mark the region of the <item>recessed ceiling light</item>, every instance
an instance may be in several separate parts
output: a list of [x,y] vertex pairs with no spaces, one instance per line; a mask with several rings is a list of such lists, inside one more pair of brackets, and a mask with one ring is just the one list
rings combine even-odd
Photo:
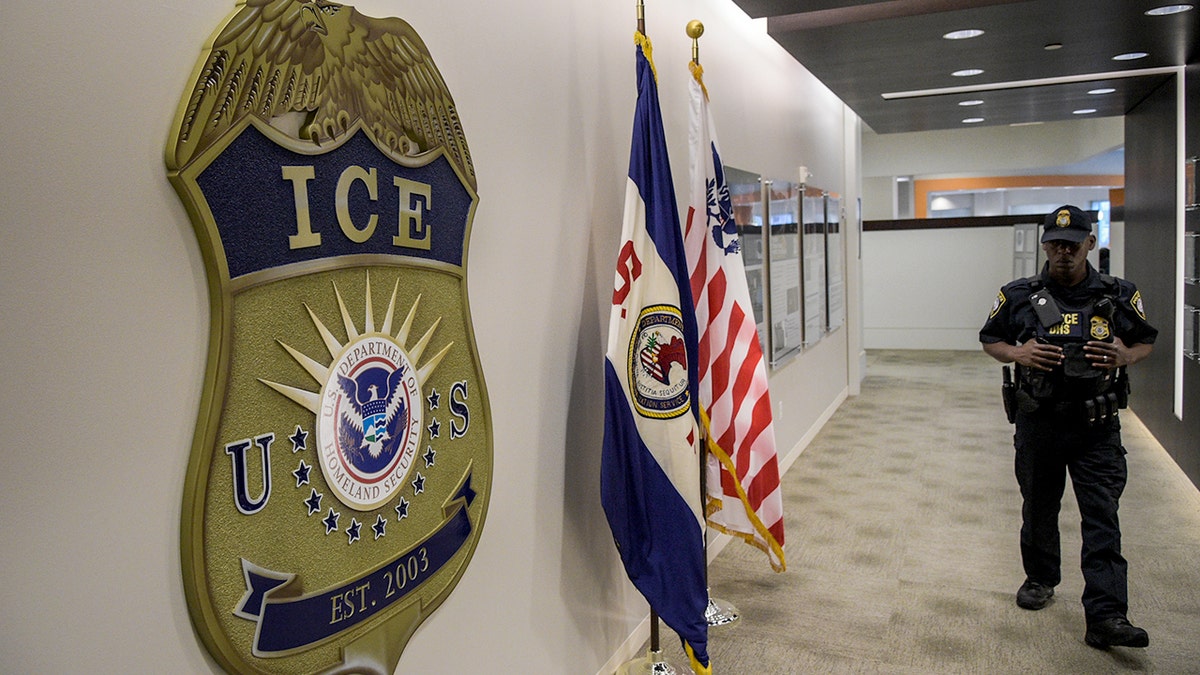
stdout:
[[1080,109],[1072,111],[1072,114],[1079,115],[1092,114],[1098,111],[1095,109],[1088,108],[1086,109]]
[[972,124],[979,123],[985,121],[985,118],[979,117],[974,117],[970,118],[962,119],[962,123],[967,124]]
[[1051,51],[1060,49],[1064,46],[1060,43],[1049,43],[1043,46],[1044,50]]
[[1113,93],[1116,91],[1114,88],[1107,87],[1105,88],[1100,88],[1094,89],[1087,91],[1088,94],[1093,95],[1099,95]]
[[1143,52],[1129,52],[1114,56],[1111,60],[1118,61],[1124,61],[1135,60],[1147,57],[1149,53]]
[[957,104],[960,106],[974,106],[981,105],[985,101],[976,99],[974,100],[969,100],[961,101]]
[[985,72],[981,69],[976,69],[965,69],[956,71],[952,73],[952,76],[959,77],[967,77],[979,75]]
[[1034,121],[1032,122],[1011,123],[1009,126],[1012,127],[1019,127],[1040,125],[1044,123],[1040,121]]
[[1175,14],[1187,11],[1193,9],[1193,5],[1187,4],[1176,4],[1157,7],[1146,11],[1145,14],[1151,16],[1162,16]]
[[965,29],[963,30],[958,30],[947,33],[942,36],[944,39],[953,40],[967,39],[977,37],[984,34],[984,30],[974,29]]

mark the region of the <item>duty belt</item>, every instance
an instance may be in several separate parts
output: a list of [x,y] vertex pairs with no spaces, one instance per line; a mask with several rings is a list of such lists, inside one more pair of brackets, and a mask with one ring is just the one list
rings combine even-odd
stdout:
[[1091,398],[1082,400],[1048,401],[1042,404],[1041,409],[1056,414],[1080,415],[1092,425],[1104,423],[1116,417],[1119,409],[1125,407],[1117,391],[1110,392]]
[[1016,412],[1060,414],[1078,419],[1086,419],[1088,424],[1102,424],[1117,417],[1117,411],[1129,405],[1129,379],[1123,368],[1118,369],[1109,389],[1104,392],[1086,399],[1059,399],[1054,396],[1035,396],[1025,379],[1023,369],[1018,369],[1018,382],[1008,381],[1006,367],[1006,382],[1004,382],[1004,406],[1009,414],[1009,422],[1015,422]]

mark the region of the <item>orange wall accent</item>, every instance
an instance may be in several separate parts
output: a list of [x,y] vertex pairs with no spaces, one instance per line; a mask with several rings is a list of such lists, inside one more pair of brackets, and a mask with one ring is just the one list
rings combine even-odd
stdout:
[[1124,206],[1125,202],[1125,192],[1124,188],[1116,188],[1110,189],[1109,193],[1110,207]]
[[919,219],[928,217],[928,196],[930,192],[969,191],[1003,188],[1095,186],[1124,187],[1124,175],[1046,175],[1044,176],[1013,176],[970,178],[930,179],[919,179],[914,181],[914,216]]

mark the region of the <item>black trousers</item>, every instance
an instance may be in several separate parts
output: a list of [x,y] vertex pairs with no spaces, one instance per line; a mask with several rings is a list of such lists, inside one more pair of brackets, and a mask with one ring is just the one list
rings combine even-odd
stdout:
[[1020,537],[1022,559],[1027,578],[1053,587],[1061,581],[1061,559],[1058,521],[1066,474],[1070,475],[1081,518],[1082,545],[1081,564],[1085,585],[1082,601],[1088,624],[1110,618],[1126,616],[1128,603],[1127,582],[1127,563],[1121,553],[1121,537],[1118,518],[1118,504],[1127,481],[1127,468],[1118,419],[1094,426],[1070,415],[1038,412],[1018,414],[1014,439],[1016,451],[1015,472],[1023,499],[1023,522]]

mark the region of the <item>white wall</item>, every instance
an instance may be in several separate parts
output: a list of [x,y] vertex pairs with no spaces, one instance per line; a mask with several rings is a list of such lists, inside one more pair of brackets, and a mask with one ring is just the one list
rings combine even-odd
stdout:
[[[979,349],[978,332],[1000,287],[1012,279],[1012,228],[947,228],[931,230],[874,231],[863,234],[863,339],[867,349]],[[1109,167],[1113,148],[1124,143],[1122,118],[1100,118],[1020,127],[994,127],[880,135],[863,131],[864,211],[876,219],[894,219],[893,177],[898,175],[924,179],[946,177],[1095,173],[1097,166]],[[1109,198],[1107,188],[1054,188],[1006,192],[1002,205],[978,203],[979,195],[959,195],[971,215],[994,215],[1028,211],[1030,203],[1046,211],[1068,202],[1087,207],[1088,200]],[[1098,155],[1105,155],[1104,161],[1088,161]]]
[[863,240],[864,340],[866,348],[979,350],[978,334],[999,288],[1012,278],[1012,227],[986,227],[981,228],[877,231],[866,233]]
[[1124,144],[1124,121],[1120,116],[1048,123],[1021,127],[998,126],[892,134],[878,134],[864,130],[862,141],[864,154],[863,176],[867,177],[909,175],[921,178],[1037,174],[1041,169],[1074,165],[1073,173],[1104,173],[1087,161]]
[[[189,623],[179,562],[180,504],[205,367],[209,316],[205,274],[192,226],[167,182],[162,157],[170,123],[204,42],[235,8],[232,0],[108,3],[4,0],[0,23],[13,28],[0,43],[0,116],[6,123],[0,186],[0,311],[6,322],[0,338],[0,427],[5,433],[5,468],[0,479],[0,672],[217,673]],[[604,346],[627,163],[634,96],[634,3],[534,0],[505,2],[361,0],[354,5],[366,15],[405,17],[424,38],[455,98],[474,158],[481,198],[470,243],[469,288],[476,336],[491,398],[496,463],[487,527],[466,575],[442,607],[417,631],[400,662],[399,672],[595,672],[633,643],[648,609],[624,576],[598,502]],[[790,177],[803,163],[822,186],[857,200],[857,124],[845,107],[727,0],[655,0],[647,9],[677,186],[686,184],[686,21],[703,20],[702,59],[727,163],[766,174]],[[792,456],[847,390],[849,324],[772,377],[780,454]]]

